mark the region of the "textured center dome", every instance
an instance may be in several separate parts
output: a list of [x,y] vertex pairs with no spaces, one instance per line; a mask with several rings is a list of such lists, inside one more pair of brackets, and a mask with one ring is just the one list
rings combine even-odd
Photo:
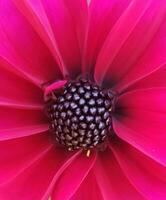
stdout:
[[68,150],[83,149],[85,150],[93,148],[100,144],[105,140],[108,135],[109,130],[111,126],[111,120],[112,100],[113,96],[111,92],[107,92],[103,91],[100,87],[95,84],[91,82],[86,80],[80,79],[80,80],[69,82],[67,82],[60,92],[54,91],[51,93],[52,97],[48,103],[48,114],[50,121],[50,128],[51,132],[55,135],[57,142],[66,147]]

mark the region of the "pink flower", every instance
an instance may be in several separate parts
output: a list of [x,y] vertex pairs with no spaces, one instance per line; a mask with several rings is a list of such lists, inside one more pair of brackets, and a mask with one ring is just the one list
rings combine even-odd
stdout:
[[[92,0],[88,6],[85,0],[20,0],[0,0],[0,7],[0,118],[0,200],[46,200],[50,198],[54,200],[122,200],[166,200],[166,91],[166,0]],[[110,90],[113,97],[109,111],[111,123],[104,131],[108,132],[105,140],[101,143],[101,132],[98,133],[97,143],[90,140],[91,149],[86,146],[81,148],[82,143],[76,140],[76,145],[71,147],[80,149],[68,152],[67,139],[60,139],[65,134],[56,128],[55,111],[50,111],[54,119],[53,130],[49,131],[49,120],[43,110],[51,97],[52,106],[58,106],[56,98],[65,97],[62,91],[64,84],[68,85],[70,79],[80,83],[77,79],[80,75],[96,82],[104,90]],[[53,140],[54,131],[59,135],[55,137],[63,146]],[[101,151],[100,143],[106,145]],[[61,128],[65,128],[63,120]],[[48,97],[53,92],[55,96]],[[96,103],[94,109],[99,109]],[[89,137],[87,131],[85,138]],[[84,98],[83,101],[77,107],[84,103]],[[91,133],[94,140],[93,130]],[[80,121],[75,124],[80,125]]]

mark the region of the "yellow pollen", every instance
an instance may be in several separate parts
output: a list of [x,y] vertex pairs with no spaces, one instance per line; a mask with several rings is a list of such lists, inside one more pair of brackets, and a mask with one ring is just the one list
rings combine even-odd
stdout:
[[88,158],[90,155],[91,151],[89,150],[87,150],[86,155]]
[[108,110],[111,112],[112,111],[112,107]]
[[72,151],[72,148],[70,147],[67,149],[70,151]]

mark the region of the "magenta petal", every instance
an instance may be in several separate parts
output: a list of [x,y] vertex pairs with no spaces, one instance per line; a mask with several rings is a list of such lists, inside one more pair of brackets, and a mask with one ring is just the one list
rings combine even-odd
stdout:
[[67,7],[68,8],[72,18],[74,26],[75,26],[76,34],[79,44],[79,46],[81,54],[81,56],[83,52],[82,51],[84,43],[85,36],[85,32],[87,25],[88,9],[87,0],[77,0],[73,1],[69,0],[64,0],[65,3]]
[[35,136],[24,137],[19,139],[15,139],[6,141],[0,141],[0,169],[0,185],[6,184],[7,183],[12,180],[25,170],[28,167],[38,160],[44,152],[46,152],[52,145],[50,142],[48,133],[41,133],[43,134],[33,135]]
[[0,76],[0,82],[1,80],[0,89],[0,101],[6,103],[4,102],[11,104],[21,106],[21,105],[25,105],[24,107],[37,109],[42,108],[43,100],[43,95],[42,90],[35,86],[31,83],[14,72],[8,70],[2,67],[2,65],[1,64],[0,71],[1,71]]
[[0,141],[8,140],[11,139],[18,138],[26,136],[34,135],[40,133],[44,133],[42,132],[48,131],[49,127],[48,128],[48,124],[42,124],[38,125],[34,125],[18,127],[14,128],[10,128],[2,129],[0,132]]
[[72,77],[76,77],[81,71],[81,57],[79,44],[79,40],[77,37],[79,34],[77,30],[75,29],[79,28],[79,20],[80,14],[76,17],[78,17],[77,21],[75,16],[80,12],[84,12],[80,9],[83,7],[81,7],[83,3],[80,3],[83,1],[77,1],[77,3],[72,3],[76,6],[72,7],[68,1],[61,0],[57,1],[52,1],[46,0],[41,2],[43,6],[47,16],[53,32],[57,46],[62,58],[64,64],[63,64],[65,68],[65,72],[64,73],[68,74]]
[[[123,109],[125,109],[125,111],[132,109],[134,110],[135,108],[135,112],[146,111],[150,111],[148,112],[154,111],[159,114],[164,114],[166,111],[166,106],[165,102],[166,98],[166,87],[158,87],[154,88],[151,88],[134,90],[129,92],[127,92],[119,97],[116,105],[117,109],[122,109],[122,112],[126,115],[129,113],[127,112],[123,112]],[[146,116],[145,117],[144,115],[142,119],[145,120]]]
[[[148,45],[145,50],[141,55],[140,57],[134,65],[131,65],[130,70],[129,69],[125,75],[120,79],[118,83],[115,84],[114,88],[119,91],[123,91],[139,80],[153,73],[164,66],[166,62],[166,15],[163,17],[162,22],[160,26],[155,35]],[[142,37],[144,38],[146,34]],[[138,39],[139,43],[140,39]],[[159,14],[161,15],[160,11]]]
[[122,169],[129,180],[137,190],[145,196],[145,199],[149,199],[154,200],[158,199],[161,200],[165,200],[166,194],[166,172],[165,167],[159,164],[146,156],[128,144],[119,139],[118,139],[110,145],[111,149],[112,149],[117,160],[120,165],[121,169]]
[[7,0],[0,3],[0,56],[10,64],[10,68],[14,67],[15,68],[30,77],[36,84],[40,85],[44,83],[61,77],[61,75],[52,56],[50,52],[39,36],[25,18],[13,4],[12,1]]
[[87,199],[94,200],[103,200],[103,196],[102,195],[99,187],[98,186],[96,179],[94,175],[93,170],[91,170],[85,179],[80,186],[77,191],[72,197],[70,200],[89,200]]
[[71,165],[67,168],[61,176],[58,182],[56,183],[54,191],[52,197],[53,195],[53,199],[59,200],[63,199],[64,200],[70,199],[77,190],[86,177],[93,166],[96,159],[96,154],[91,154],[91,155],[88,159],[85,154],[82,153],[78,158],[73,161]]
[[166,64],[162,65],[155,70],[150,73],[145,75],[139,79],[139,78],[134,80],[131,85],[130,83],[128,86],[130,86],[125,89],[130,90],[144,89],[148,88],[163,87],[166,87]]
[[118,0],[91,0],[90,6],[89,9],[89,19],[86,33],[86,37],[84,49],[83,62],[83,71],[84,73],[91,72],[94,70],[94,66],[96,62],[97,57],[102,46],[110,30],[116,22],[128,5],[131,0],[120,1]]
[[94,167],[94,171],[96,178],[97,183],[99,187],[103,197],[103,199],[108,200],[112,199],[115,200],[144,200],[143,196],[138,192],[128,180],[125,176],[118,163],[110,150],[108,150],[98,155],[100,156],[96,163]]
[[164,19],[165,7],[165,3],[160,2],[153,0],[144,1],[142,0],[140,1],[136,0],[131,2],[131,3],[121,16],[117,22],[111,30],[102,48],[98,58],[95,70],[95,76],[96,80],[100,83],[104,81],[112,86],[118,82],[133,66],[140,56],[145,50],[158,30],[161,24]]
[[0,140],[15,138],[27,135],[38,133],[41,131],[44,132],[42,131],[48,130],[48,126],[47,121],[45,117],[43,112],[38,110],[29,110],[19,109],[11,107],[5,106],[1,106],[0,113]]
[[55,40],[53,32],[50,24],[46,13],[43,6],[42,2],[40,0],[36,0],[35,3],[32,1],[31,0],[29,1],[21,0],[23,1],[16,0],[12,1],[15,3],[17,7],[22,13],[33,27],[41,38],[42,38],[46,45],[52,53],[52,54],[57,62],[62,73],[64,73],[64,64],[61,56],[58,49],[57,44]]
[[[79,56],[79,51],[81,51],[83,45],[85,32],[85,28],[87,16],[87,5],[86,0],[70,1],[60,1],[52,2],[48,1],[48,2],[37,0],[35,2],[31,0],[29,1],[24,1],[14,0],[17,6],[20,10],[25,16],[49,48],[54,56],[60,68],[63,73],[67,73],[66,70],[71,73],[70,69],[78,71],[80,65],[78,65],[80,54]],[[78,44],[76,43],[78,38]],[[76,67],[77,64],[78,69]],[[67,69],[69,66],[69,70]]]
[[[45,194],[50,184],[56,173],[67,159],[69,158],[69,154],[68,153],[68,157],[63,150],[62,152],[62,149],[55,148],[51,148],[51,149],[45,152],[46,153],[34,163],[26,169],[20,174],[11,181],[4,185],[0,187],[0,199],[13,200],[23,199],[27,200],[34,199],[48,199],[48,194],[46,198]],[[25,156],[27,155],[22,155]]]
[[[45,194],[42,199],[43,200],[44,200],[48,198],[48,196],[52,196],[52,194],[54,191],[54,187],[59,178],[67,168],[67,167],[71,165],[74,161],[81,153],[81,151],[70,153],[66,151],[61,150],[63,149],[58,149],[62,152],[60,153],[66,154],[66,158],[65,159],[61,165],[56,172],[53,178],[49,184],[49,185],[46,191],[45,190]],[[64,156],[63,154],[62,158]]]
[[154,89],[136,90],[132,92],[129,92],[121,96],[118,101],[116,109],[119,115],[115,115],[113,122],[114,129],[117,135],[134,146],[159,162],[166,165],[166,147],[165,149],[166,142],[166,138],[165,134],[166,128],[165,123],[166,125],[166,116],[165,114],[166,110],[166,106],[165,102],[166,98],[166,88],[152,88]]
[[58,81],[53,83],[52,84],[45,87],[45,95],[48,95],[51,91],[56,90],[62,87],[66,84],[67,81],[65,80],[60,80],[62,81]]
[[[166,165],[166,158],[165,160],[166,151],[164,142],[165,138],[161,137],[162,138],[157,138],[150,135],[150,132],[149,135],[151,136],[144,136],[140,131],[134,130],[129,128],[131,123],[134,124],[138,123],[132,120],[129,121],[126,119],[125,118],[123,123],[119,122],[119,119],[117,120],[114,119],[113,126],[114,124],[114,129],[117,135],[121,138],[129,143],[144,153],[158,162],[164,164],[162,165]],[[144,112],[143,114],[145,114]],[[144,126],[145,128],[145,125]]]

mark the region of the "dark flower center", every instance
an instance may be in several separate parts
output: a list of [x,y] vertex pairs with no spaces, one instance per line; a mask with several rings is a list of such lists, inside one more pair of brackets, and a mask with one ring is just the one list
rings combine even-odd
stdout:
[[64,146],[69,150],[82,149],[87,150],[95,147],[103,143],[108,136],[108,132],[112,126],[111,118],[112,106],[113,94],[110,92],[103,91],[100,87],[95,84],[91,82],[86,80],[81,79],[77,81],[67,82],[65,86],[59,91],[53,91],[50,95],[50,99],[47,103],[47,110],[50,122],[50,130],[54,135],[58,143]]

